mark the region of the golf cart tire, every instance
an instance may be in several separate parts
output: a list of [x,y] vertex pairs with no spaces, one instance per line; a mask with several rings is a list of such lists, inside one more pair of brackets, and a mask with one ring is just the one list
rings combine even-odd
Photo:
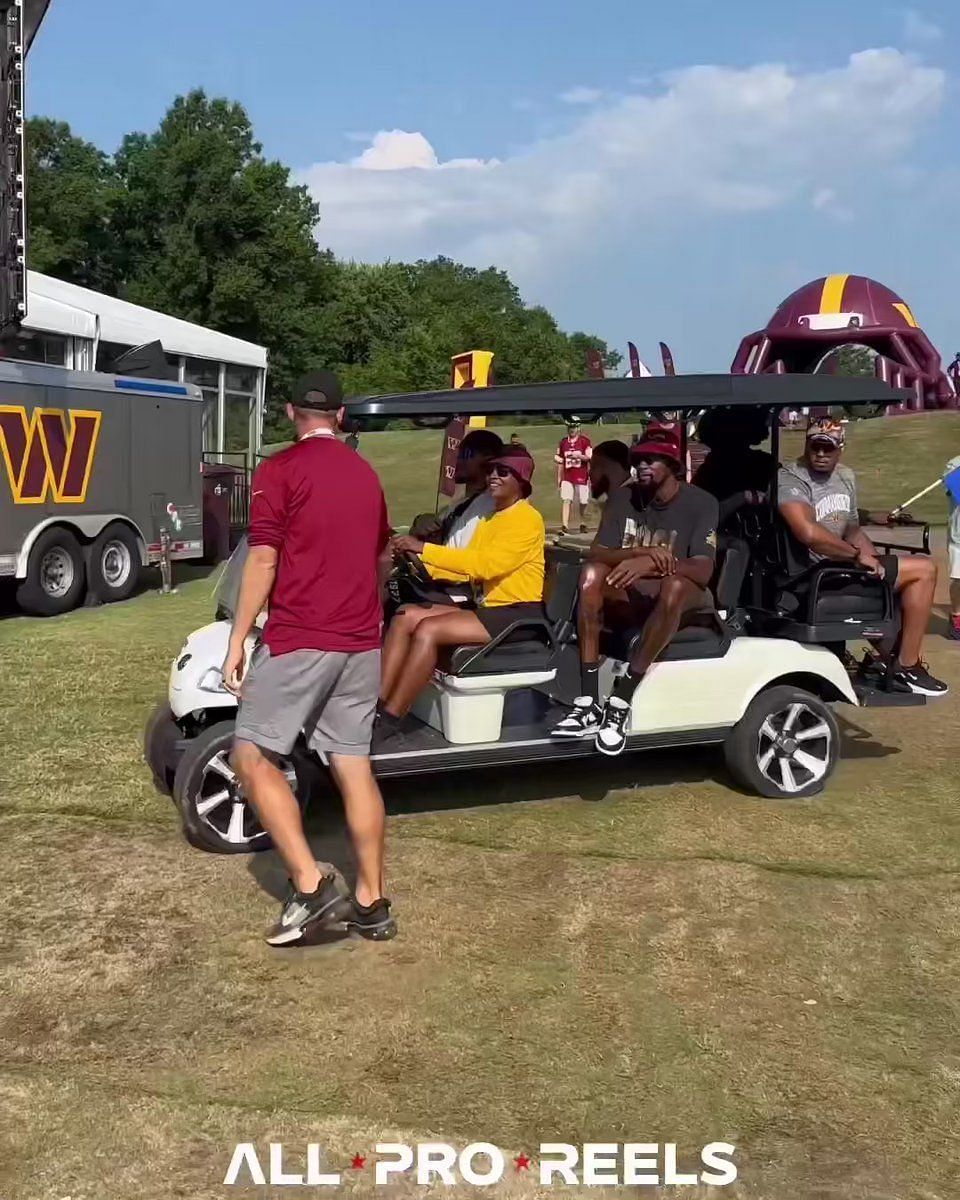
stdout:
[[[23,611],[36,616],[57,616],[77,608],[83,597],[86,585],[84,556],[80,543],[67,528],[53,526],[41,532],[30,551],[26,575],[17,590],[17,603]],[[55,580],[47,574],[58,564],[61,570],[73,573],[68,585],[56,591]]]
[[150,768],[154,783],[158,790],[169,797],[172,791],[176,767],[171,751],[174,743],[182,734],[174,719],[168,704],[164,700],[155,707],[148,720],[144,732],[143,752],[145,761]]
[[[727,768],[736,782],[753,794],[775,799],[799,799],[815,795],[822,791],[836,764],[839,751],[839,728],[833,711],[821,698],[799,687],[788,685],[773,685],[757,695],[723,744]],[[779,753],[769,735],[770,729],[778,731],[794,712],[801,738],[787,741],[787,752]],[[806,765],[815,763],[813,771]],[[783,786],[787,780],[794,786]]]
[[132,530],[122,523],[116,522],[105,528],[85,550],[88,591],[95,599],[104,604],[125,600],[133,594],[139,581],[141,559],[138,541]]
[[[210,726],[189,743],[177,767],[173,782],[172,797],[179,811],[185,839],[194,847],[209,853],[224,854],[245,854],[272,849],[271,839],[258,825],[247,803],[232,797],[224,799],[218,810],[202,815],[197,808],[198,802],[222,791],[232,792],[229,780],[216,778],[210,764],[217,758],[222,763],[227,760],[233,743],[234,721],[229,719]],[[291,782],[302,811],[307,801],[313,776],[306,754],[298,748],[294,750],[288,760],[295,777]],[[237,813],[235,806],[241,802],[246,814]],[[237,825],[231,821],[231,813],[237,817]]]

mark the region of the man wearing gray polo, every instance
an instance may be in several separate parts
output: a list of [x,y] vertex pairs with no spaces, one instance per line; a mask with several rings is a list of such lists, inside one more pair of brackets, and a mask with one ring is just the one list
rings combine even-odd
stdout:
[[[343,417],[341,384],[330,371],[315,371],[299,380],[287,410],[298,440],[259,465],[252,482],[248,554],[223,674],[226,686],[241,697],[231,761],[248,798],[288,869],[292,888],[266,941],[275,946],[300,940],[311,926],[339,920],[373,941],[393,937],[397,929],[383,892],[384,804],[368,757],[379,689],[382,628],[380,576],[390,535],[381,483],[368,463],[335,437]],[[275,758],[290,753],[302,730],[312,750],[326,757],[341,794],[359,869],[355,894],[343,898],[334,876],[322,876],[304,833],[300,808]],[[262,639],[243,678],[245,640],[265,604],[269,612]]]

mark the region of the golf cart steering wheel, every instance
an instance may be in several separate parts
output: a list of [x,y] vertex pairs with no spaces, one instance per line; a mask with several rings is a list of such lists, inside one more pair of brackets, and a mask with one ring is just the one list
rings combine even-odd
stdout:
[[434,587],[434,582],[421,558],[412,552],[408,552],[402,555],[400,562],[406,572],[414,582],[427,587]]

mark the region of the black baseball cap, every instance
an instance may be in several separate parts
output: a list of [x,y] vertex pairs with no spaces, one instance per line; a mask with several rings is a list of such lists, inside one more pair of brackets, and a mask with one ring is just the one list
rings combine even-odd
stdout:
[[293,390],[292,404],[297,408],[310,409],[321,411],[337,411],[343,406],[343,393],[341,384],[336,374],[329,370],[321,369],[306,373],[297,380]]

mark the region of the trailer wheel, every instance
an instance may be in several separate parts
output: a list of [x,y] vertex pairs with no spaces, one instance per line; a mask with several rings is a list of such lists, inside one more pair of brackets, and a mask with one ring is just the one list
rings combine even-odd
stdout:
[[102,603],[110,603],[130,598],[139,581],[140,559],[139,546],[135,535],[127,526],[118,522],[106,527],[86,550],[88,588],[91,594]]
[[39,616],[54,616],[70,611],[79,605],[85,591],[85,569],[83,552],[77,539],[68,529],[53,527],[45,530],[39,535],[30,552],[26,576],[17,589],[17,604],[28,613]]

